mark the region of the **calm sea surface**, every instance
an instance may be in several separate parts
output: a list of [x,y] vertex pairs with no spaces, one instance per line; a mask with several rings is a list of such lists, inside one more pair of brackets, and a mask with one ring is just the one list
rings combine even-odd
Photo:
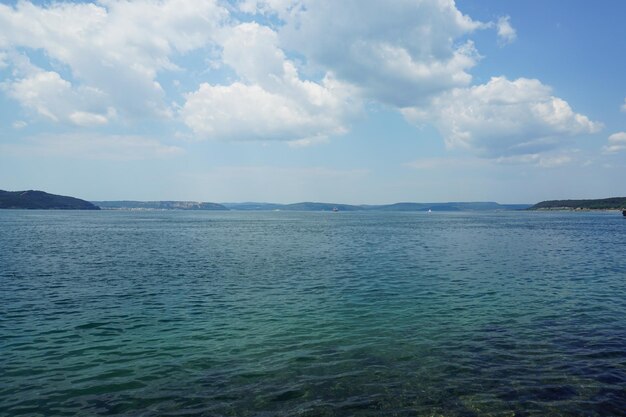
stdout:
[[626,220],[619,213],[446,213],[140,212],[0,211],[0,416],[626,416]]

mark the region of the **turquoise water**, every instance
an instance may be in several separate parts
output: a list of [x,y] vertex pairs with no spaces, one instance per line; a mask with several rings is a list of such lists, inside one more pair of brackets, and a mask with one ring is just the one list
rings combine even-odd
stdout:
[[616,213],[439,213],[143,212],[0,211],[0,415],[5,416],[546,416],[625,416],[626,406],[626,220]]

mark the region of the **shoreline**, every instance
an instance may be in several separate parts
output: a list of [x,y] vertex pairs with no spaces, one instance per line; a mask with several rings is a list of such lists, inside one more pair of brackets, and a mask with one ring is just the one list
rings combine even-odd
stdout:
[[616,212],[620,213],[626,209],[618,208],[603,209],[589,208],[581,208],[559,207],[553,208],[544,208],[528,209],[525,211],[544,211],[542,212],[551,211],[561,211],[582,212]]

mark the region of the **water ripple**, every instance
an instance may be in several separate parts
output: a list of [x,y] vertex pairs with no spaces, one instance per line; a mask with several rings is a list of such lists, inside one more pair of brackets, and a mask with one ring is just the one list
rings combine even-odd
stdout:
[[626,260],[619,251],[626,235],[626,221],[613,215],[590,213],[459,213],[428,216],[417,213],[259,213],[107,212],[89,213],[1,211],[0,216],[0,247],[12,249],[0,251],[0,416],[100,415],[117,416],[557,416],[626,416]]

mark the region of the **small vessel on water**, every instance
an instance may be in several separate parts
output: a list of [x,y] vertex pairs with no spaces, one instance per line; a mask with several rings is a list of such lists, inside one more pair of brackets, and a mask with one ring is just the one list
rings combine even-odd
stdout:
[[333,207],[332,211],[334,212],[338,212],[340,210],[336,207]]
[[622,213],[625,218],[626,216],[626,210],[622,210]]

